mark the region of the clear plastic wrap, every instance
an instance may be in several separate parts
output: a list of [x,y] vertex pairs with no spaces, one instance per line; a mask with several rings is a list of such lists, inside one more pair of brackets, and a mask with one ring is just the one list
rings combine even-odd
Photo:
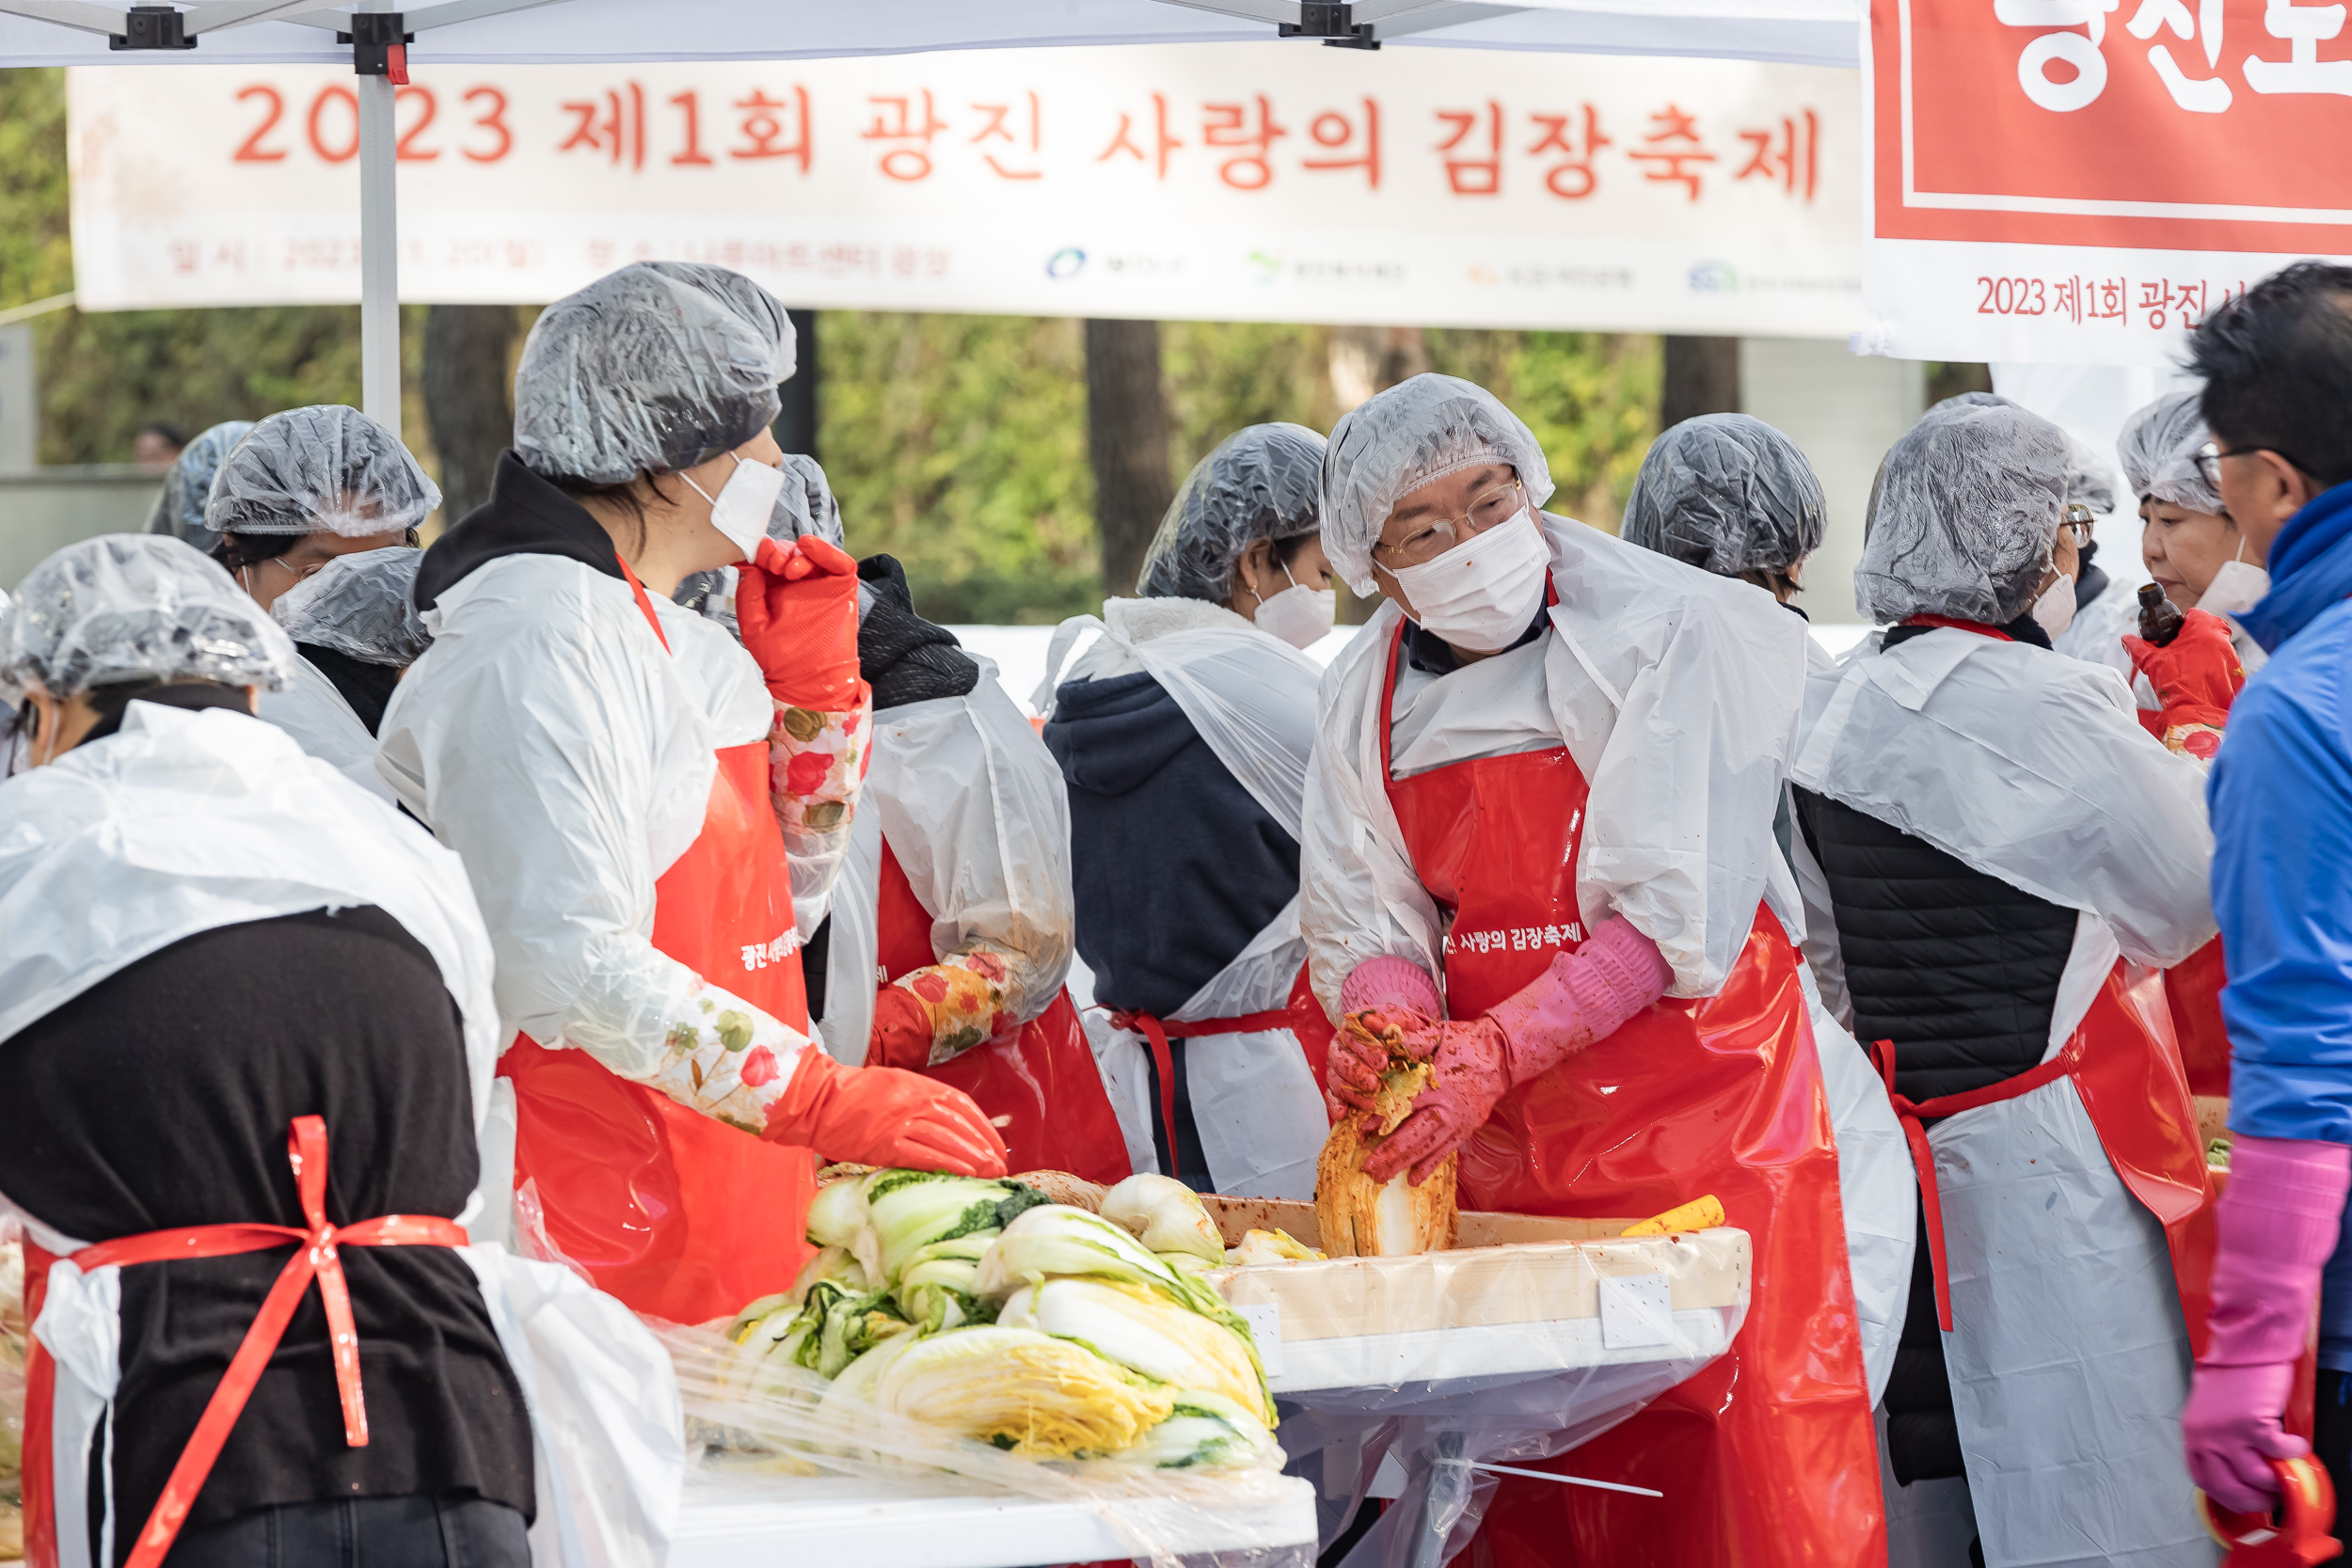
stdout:
[[[1524,1465],[1561,1455],[1625,1420],[1723,1354],[1745,1323],[1753,1264],[1749,1235],[1729,1227],[1663,1237],[1621,1238],[1625,1223],[1463,1212],[1458,1250],[1402,1258],[1343,1259],[1238,1269],[1218,1276],[1222,1294],[1252,1323],[1276,1397],[1291,1471],[1316,1483],[1322,1545],[1328,1546],[1355,1517],[1388,1459],[1403,1476],[1396,1501],[1345,1560],[1351,1568],[1438,1568],[1469,1545],[1496,1486],[1495,1465]],[[1279,1227],[1304,1241],[1316,1236],[1311,1210],[1301,1205],[1211,1198],[1224,1231]]]
[[147,533],[171,536],[200,549],[209,549],[215,540],[205,522],[206,506],[213,482],[227,455],[255,428],[251,420],[230,420],[212,425],[190,441],[170,465],[150,516]]
[[[1279,1473],[1278,1457],[1216,1470],[1157,1469],[1116,1460],[1036,1462],[886,1411],[808,1371],[758,1359],[709,1329],[658,1325],[676,1372],[689,1433],[690,1496],[774,1509],[776,1537],[811,1544],[793,1505],[883,1500],[917,1510],[930,1499],[958,1497],[1055,1505],[1098,1522],[1103,1556],[1125,1555],[1159,1565],[1215,1563],[1220,1568],[1310,1568],[1315,1552],[1307,1487]],[[696,1557],[692,1503],[672,1563],[690,1568]],[[734,1483],[717,1494],[709,1483]]]
[[1742,414],[1711,414],[1684,420],[1659,436],[1644,459],[1623,515],[1620,536],[1628,542],[1718,575],[1731,576],[1752,569],[1788,570],[1818,548],[1826,533],[1826,501],[1819,480],[1803,451],[1785,433]]

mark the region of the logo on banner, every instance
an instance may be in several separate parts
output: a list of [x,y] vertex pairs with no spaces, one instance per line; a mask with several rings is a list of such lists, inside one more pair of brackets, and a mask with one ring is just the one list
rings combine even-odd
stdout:
[[1044,264],[1047,277],[1057,280],[1073,277],[1085,267],[1088,254],[1082,247],[1067,246],[1053,254]]

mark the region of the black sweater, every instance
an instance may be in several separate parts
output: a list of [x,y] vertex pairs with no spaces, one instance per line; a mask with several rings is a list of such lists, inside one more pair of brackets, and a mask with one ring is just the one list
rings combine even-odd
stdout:
[[[383,910],[364,907],[215,927],[138,959],[0,1044],[0,1191],[63,1233],[92,1242],[165,1228],[233,1222],[304,1223],[286,1151],[290,1122],[305,1113],[325,1117],[330,1146],[326,1217],[342,1224],[393,1212],[455,1217],[478,1179],[468,1077],[457,1009],[427,951]],[[446,1247],[345,1249],[372,1444],[346,1448],[319,1289],[308,1291],[196,1502],[188,1525],[196,1529],[262,1506],[350,1497],[469,1491],[532,1514],[532,1448],[525,1408],[469,1267]],[[112,1434],[118,1563],[124,1558],[289,1250],[122,1268],[120,1379]]]

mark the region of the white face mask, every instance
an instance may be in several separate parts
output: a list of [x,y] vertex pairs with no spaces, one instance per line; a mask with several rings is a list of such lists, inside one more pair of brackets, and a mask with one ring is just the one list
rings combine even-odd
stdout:
[[1282,570],[1292,585],[1260,600],[1252,619],[1258,628],[1303,651],[1320,641],[1333,629],[1336,617],[1336,590],[1311,590],[1295,582],[1286,564]]
[[1410,598],[1417,623],[1450,644],[1474,652],[1490,653],[1509,648],[1526,633],[1545,594],[1549,549],[1530,510],[1524,508],[1513,519],[1460,543],[1430,561],[1392,571],[1392,575]]
[[712,503],[711,523],[740,551],[742,561],[755,561],[784,484],[785,475],[780,467],[735,458],[736,465],[715,499],[688,475],[680,474],[691,487]]
[[2268,593],[2271,581],[2265,569],[2243,561],[2246,542],[2242,539],[2238,556],[2221,566],[2200,596],[2197,608],[2217,614],[2235,614],[2249,609]]
[[2036,599],[2031,608],[2031,618],[2053,639],[2064,633],[2072,624],[2076,610],[2074,580],[2062,573],[2054,584]]

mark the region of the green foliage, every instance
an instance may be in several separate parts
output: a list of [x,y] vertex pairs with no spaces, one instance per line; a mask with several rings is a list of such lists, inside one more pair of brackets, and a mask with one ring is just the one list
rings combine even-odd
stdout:
[[841,505],[849,546],[857,555],[887,550],[905,563],[920,613],[938,621],[1041,623],[1093,608],[1100,602],[1086,443],[1085,389],[1080,324],[1073,320],[830,311],[819,313],[821,384],[818,451]]

